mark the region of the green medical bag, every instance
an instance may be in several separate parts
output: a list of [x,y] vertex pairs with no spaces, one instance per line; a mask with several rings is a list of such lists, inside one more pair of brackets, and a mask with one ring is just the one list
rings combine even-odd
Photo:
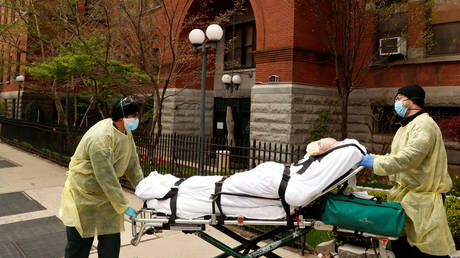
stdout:
[[346,229],[362,232],[391,237],[399,237],[404,226],[405,213],[400,204],[391,202],[384,202],[374,199],[369,200],[358,198],[352,195],[339,195],[328,193],[324,196],[322,206],[321,219],[324,223]]

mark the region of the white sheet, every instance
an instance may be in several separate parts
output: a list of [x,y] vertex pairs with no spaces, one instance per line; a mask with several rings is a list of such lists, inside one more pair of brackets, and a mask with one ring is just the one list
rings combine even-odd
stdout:
[[[322,190],[353,167],[356,167],[363,156],[356,147],[346,147],[332,152],[321,160],[313,162],[307,170],[301,176],[296,172],[302,167],[291,165],[291,178],[287,186],[285,196],[286,202],[293,208],[306,205],[321,195]],[[235,174],[226,179],[223,185],[222,192],[238,193],[273,198],[278,198],[278,190],[285,165],[274,162],[265,162],[251,170]],[[209,197],[214,193],[215,183],[220,180],[222,176],[193,176],[184,181],[180,186],[178,193],[176,215],[181,218],[195,218],[212,214],[212,202]],[[224,214],[231,216],[243,216],[248,218],[269,219],[276,219],[284,217],[285,213],[279,200],[269,200],[226,195],[222,195],[221,202]],[[147,200],[148,207],[170,215],[170,204],[169,199],[160,201],[155,199],[163,197],[179,178],[169,175],[161,175],[154,171],[137,185],[135,194],[143,200]],[[359,146],[365,152],[365,148],[352,138],[339,142],[339,145],[353,143]],[[303,160],[308,159],[307,154]]]

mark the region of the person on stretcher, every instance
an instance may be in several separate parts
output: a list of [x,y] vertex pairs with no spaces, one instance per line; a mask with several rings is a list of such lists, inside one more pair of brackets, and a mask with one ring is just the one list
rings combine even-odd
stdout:
[[[312,142],[307,146],[307,153],[302,160],[290,165],[290,179],[286,187],[285,200],[291,206],[291,210],[297,207],[306,205],[322,194],[322,190],[352,168],[356,167],[366,152],[365,147],[359,144],[357,140],[347,139],[339,142],[332,138],[325,138],[318,141]],[[284,164],[270,161],[263,163],[248,171],[237,173],[227,178],[223,183],[221,192],[228,193],[264,197],[263,199],[222,194],[221,199],[224,214],[241,215],[250,218],[276,219],[286,216],[281,204],[278,191],[285,167]],[[184,218],[194,218],[210,214],[212,210],[212,201],[209,197],[215,193],[215,183],[223,178],[221,176],[193,176],[182,182],[179,186],[177,201],[177,216]],[[170,215],[170,200],[158,200],[167,194],[179,179],[171,174],[162,175],[154,171],[137,185],[135,194],[142,199],[147,201],[148,207]],[[303,166],[309,158],[345,144],[352,144],[352,145],[334,150],[320,159],[312,161],[308,167]]]

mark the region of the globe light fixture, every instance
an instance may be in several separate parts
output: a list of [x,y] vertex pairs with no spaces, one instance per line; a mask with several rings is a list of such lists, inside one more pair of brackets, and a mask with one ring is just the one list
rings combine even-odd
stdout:
[[206,30],[206,35],[211,42],[216,42],[221,40],[223,35],[223,30],[220,26],[216,24],[211,24],[213,25],[209,25]]
[[241,76],[238,74],[231,75],[227,74],[224,74],[222,77],[222,81],[224,84],[226,89],[229,90],[231,91],[229,92],[233,92],[234,88],[236,90],[238,90],[241,83]]
[[189,39],[192,44],[192,45],[197,46],[202,45],[205,40],[205,35],[203,31],[199,29],[193,29],[189,34]]
[[232,76],[228,74],[224,74],[222,77],[222,82],[225,84],[231,84],[232,82]]
[[236,85],[240,85],[241,83],[241,79],[240,75],[236,74],[232,76],[232,83]]

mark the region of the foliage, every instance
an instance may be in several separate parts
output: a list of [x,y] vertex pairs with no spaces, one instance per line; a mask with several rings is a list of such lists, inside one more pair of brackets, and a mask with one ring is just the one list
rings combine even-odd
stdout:
[[373,106],[370,113],[371,121],[370,127],[371,133],[389,133],[394,134],[399,126],[396,122],[398,118],[397,114],[394,112],[393,107],[387,108],[379,106]]
[[449,192],[449,194],[459,197],[460,197],[460,180],[459,176],[455,176],[455,178],[452,178],[453,183],[453,187],[451,192]]
[[370,169],[365,168],[357,174],[357,183],[359,186],[363,186],[375,188],[388,189],[392,187],[392,186],[388,184],[388,177],[384,177],[375,175]]
[[146,99],[141,107],[140,114],[141,114],[140,119],[140,123],[139,123],[141,128],[144,129],[144,128],[149,131],[151,130],[152,126],[155,109],[154,108],[154,98],[150,97],[146,98]]
[[376,22],[379,26],[377,38],[401,36],[402,37],[407,38],[408,32],[407,33],[408,28],[407,19],[403,16],[407,14],[408,5],[407,0],[398,1],[390,0],[383,0],[376,2]]
[[328,241],[332,239],[333,239],[330,235],[328,231],[324,231],[312,229],[306,234],[306,238],[305,245],[306,249],[311,250],[309,251],[314,251],[316,246],[321,243],[324,242]]
[[118,92],[129,94],[133,93],[133,88],[124,86],[148,82],[150,78],[141,72],[132,64],[125,64],[119,61],[111,59],[105,59],[105,49],[104,47],[107,43],[107,38],[100,36],[96,36],[81,42],[77,40],[71,40],[66,47],[62,47],[58,49],[58,55],[49,58],[43,62],[33,62],[24,68],[26,72],[35,77],[51,79],[58,84],[66,84],[67,88],[74,78],[81,78],[83,85],[93,89],[90,93],[92,96],[93,105],[89,104],[88,109],[92,108],[98,110],[101,118],[108,116],[112,100],[111,96],[118,96]]
[[33,147],[30,143],[22,141],[21,144],[21,146],[27,149],[33,149]]
[[7,116],[8,112],[7,106],[7,102],[3,100],[0,100],[0,116]]
[[[38,101],[34,100],[27,104],[26,108],[25,109],[25,119],[29,121],[32,121],[39,122],[39,113],[43,114],[43,112]],[[43,116],[42,114],[41,122],[43,122]]]
[[457,142],[460,141],[460,115],[456,116],[453,116],[449,118],[445,119],[439,121],[438,124],[442,132],[442,134],[444,138],[444,140],[449,140]]
[[386,192],[371,191],[367,193],[370,195],[376,197],[381,200],[386,202],[387,200],[388,193]]
[[454,197],[450,197],[446,198],[446,210],[447,218],[450,230],[454,239],[457,251],[460,247],[460,201],[458,198]]
[[306,140],[307,143],[312,142],[318,140],[322,138],[330,137],[334,137],[335,133],[333,129],[331,129],[329,125],[332,121],[332,112],[321,112],[318,116],[318,117],[312,124],[311,128],[309,132],[309,136]]

